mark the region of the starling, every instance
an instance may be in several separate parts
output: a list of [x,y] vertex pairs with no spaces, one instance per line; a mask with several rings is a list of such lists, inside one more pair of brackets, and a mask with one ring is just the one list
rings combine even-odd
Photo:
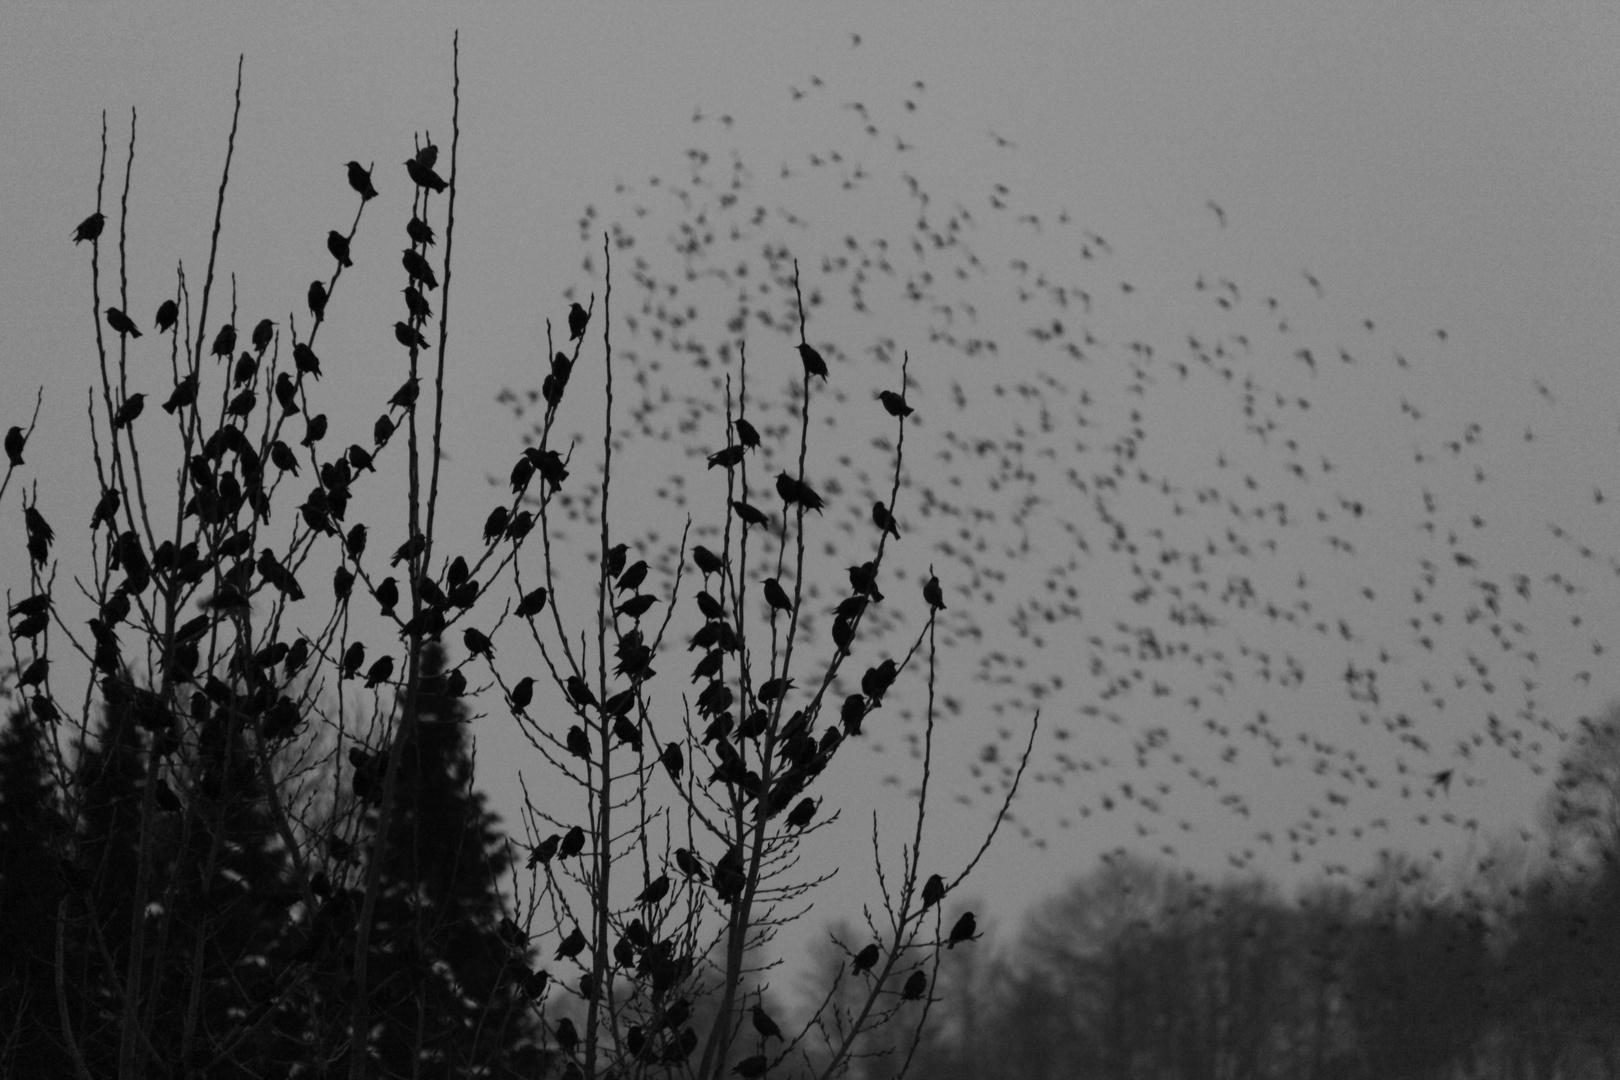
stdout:
[[698,545],[693,548],[693,560],[698,569],[706,576],[720,572],[723,564],[721,558],[702,545]]
[[140,416],[144,408],[144,394],[136,393],[128,396],[123,404],[117,411],[114,417],[113,424],[114,429],[119,429],[127,427]]
[[198,399],[198,377],[194,371],[175,385],[175,389],[164,403],[164,412],[171,416],[175,415],[175,410],[182,408],[190,408]]
[[23,453],[26,442],[26,437],[20,426],[13,426],[7,432],[4,439],[4,448],[9,464],[13,468],[24,464]]
[[344,566],[340,565],[335,568],[333,581],[335,598],[340,602],[346,601],[350,596],[355,578],[353,573]]
[[853,968],[854,973],[869,971],[876,963],[881,955],[881,950],[878,944],[874,943],[866,946],[854,957]]
[[817,804],[812,798],[806,797],[799,802],[790,813],[786,820],[786,825],[791,828],[802,829],[809,824],[817,808]]
[[532,700],[535,681],[533,677],[524,677],[513,686],[509,696],[509,703],[515,709],[521,710],[526,708]]
[[801,357],[807,381],[810,376],[819,376],[824,382],[828,376],[828,369],[824,360],[817,350],[806,343],[801,343],[797,348]]
[[824,503],[820,496],[801,480],[791,477],[785,472],[780,472],[776,479],[776,490],[786,504],[801,504],[805,509],[819,513],[824,509]]
[[228,359],[235,351],[236,333],[234,325],[227,323],[218,331],[211,350],[211,355]]
[[871,516],[874,523],[879,529],[880,533],[887,533],[898,539],[900,535],[896,524],[887,506],[882,501],[874,501],[872,508]]
[[927,990],[928,982],[926,974],[921,970],[917,970],[910,975],[903,987],[901,996],[903,1000],[917,1000],[923,997]]
[[102,233],[105,223],[105,215],[97,211],[82,221],[76,229],[73,238],[75,244],[85,240],[95,241]]
[[489,659],[493,659],[493,648],[492,643],[486,635],[477,629],[470,627],[464,630],[463,641],[469,653],[474,656],[481,655]]
[[690,878],[694,877],[701,881],[707,881],[707,875],[697,857],[689,850],[685,848],[677,848],[674,853],[677,866],[686,877]]
[[374,425],[374,450],[380,450],[390,439],[395,429],[394,421],[386,414],[382,414]]
[[905,401],[904,396],[891,391],[885,390],[879,392],[878,397],[887,413],[896,418],[903,418],[912,414],[913,410]]
[[763,588],[764,595],[773,612],[778,611],[785,611],[792,613],[794,609],[792,602],[780,584],[777,578],[772,577],[765,580]]
[[432,311],[430,306],[418,289],[413,286],[408,286],[402,291],[405,297],[409,314],[414,319],[421,321],[432,317]]
[[115,489],[109,488],[104,490],[97,503],[89,527],[92,532],[101,524],[106,523],[110,528],[116,525],[115,518],[121,503],[120,493]]
[[[580,1041],[580,1037],[572,1018],[564,1017],[557,1024],[555,1031],[556,1041],[564,1053],[571,1055],[576,1051]],[[580,950],[576,949],[566,955],[570,958]],[[581,936],[580,944],[583,948],[583,937]],[[559,959],[563,955],[559,949]],[[576,927],[575,934],[580,934]],[[564,948],[569,947],[566,941]],[[572,942],[572,937],[567,941]]]
[[864,694],[876,703],[880,703],[897,676],[897,667],[893,659],[887,659],[880,664],[870,668],[862,675],[861,687]]
[[570,340],[578,340],[583,337],[590,318],[589,313],[576,302],[571,304],[568,314],[568,322],[570,334]]
[[396,321],[394,328],[395,338],[403,347],[424,350],[429,348],[426,338],[416,329],[406,322]]
[[658,600],[653,596],[638,594],[617,607],[614,612],[618,615],[634,619],[640,619]]
[[952,949],[957,944],[972,939],[977,931],[975,915],[971,911],[963,913],[951,930],[947,944],[947,949]]
[[335,230],[330,230],[327,239],[327,249],[343,268],[349,268],[353,266],[352,260],[350,256],[350,246],[349,239],[342,234]]
[[382,615],[392,615],[400,597],[398,585],[394,577],[390,576],[386,578],[373,590],[373,594],[380,606]]
[[371,177],[371,170],[363,169],[357,161],[351,161],[346,164],[348,182],[353,190],[361,196],[363,202],[368,201],[378,195],[373,185]]
[[597,706],[597,700],[585,680],[576,673],[567,677],[565,681],[565,688],[570,699],[579,707]]
[[649,571],[648,564],[643,560],[639,560],[627,568],[617,577],[616,586],[616,591],[621,593],[628,590],[632,591],[638,588],[644,581]]
[[740,444],[734,444],[710,454],[707,459],[709,469],[720,466],[728,470],[736,466],[742,462],[747,448]]
[[769,527],[770,521],[769,516],[747,503],[739,500],[733,500],[731,504],[740,519],[746,524],[765,528]]
[[46,657],[38,657],[29,664],[17,678],[17,685],[19,689],[27,687],[37,687],[42,685],[48,673],[50,662]]
[[635,899],[636,903],[649,906],[654,906],[661,902],[668,894],[670,890],[670,880],[667,874],[663,874],[649,883]]
[[750,449],[758,447],[760,443],[760,436],[751,423],[744,419],[739,418],[732,423],[739,443],[744,447]]
[[232,376],[232,384],[239,387],[251,382],[257,373],[258,363],[252,354],[243,351],[235,364]]
[[930,578],[925,583],[923,587],[923,597],[932,610],[944,610],[946,606],[943,600],[941,587],[937,577],[931,574]]
[[284,415],[292,415],[298,413],[300,409],[297,399],[297,388],[289,374],[283,370],[278,376],[275,386],[275,395],[281,406]]
[[301,375],[309,375],[318,380],[322,377],[322,371],[319,359],[307,343],[299,343],[294,346],[293,357],[296,371]]
[[628,544],[622,543],[615,545],[608,550],[605,564],[608,577],[616,579],[623,573],[628,552]]
[[590,754],[590,744],[586,732],[577,725],[570,728],[566,736],[566,747],[570,754],[585,760],[589,760]]
[[438,287],[438,283],[430,264],[413,248],[403,249],[402,265],[412,280],[419,282],[428,290],[432,291]]
[[407,224],[407,233],[415,244],[423,246],[435,246],[435,235],[433,229],[418,217],[413,216]]
[[680,746],[673,742],[666,744],[659,758],[674,782],[679,783],[684,766],[684,756]]
[[507,537],[517,541],[523,539],[532,529],[534,522],[534,517],[532,511],[524,510],[513,516],[506,530]]
[[783,1038],[779,1027],[760,1005],[756,1004],[751,1009],[752,1024],[757,1033],[765,1040],[775,1038],[779,1040]]
[[848,577],[854,591],[858,594],[868,597],[874,602],[882,602],[883,596],[876,586],[876,566],[874,562],[869,561],[859,566],[848,568]]
[[540,863],[549,863],[556,854],[561,838],[558,834],[553,834],[538,845],[530,854],[527,866],[532,867]]
[[107,323],[117,333],[137,338],[142,337],[141,333],[130,318],[120,309],[113,307],[108,307],[105,313]]
[[577,825],[570,828],[563,837],[559,849],[560,855],[564,857],[573,857],[578,855],[584,850],[586,837],[583,828]]
[[389,681],[392,677],[394,669],[394,658],[390,655],[381,658],[374,662],[367,671],[366,680],[366,687],[370,689],[375,688],[378,684]]
[[922,909],[925,913],[929,908],[940,901],[945,894],[944,882],[939,874],[933,874],[925,882],[921,892]]
[[306,418],[305,432],[304,436],[300,441],[301,446],[311,446],[323,439],[328,429],[328,419],[325,413]]
[[413,409],[420,393],[420,378],[412,375],[394,394],[389,400],[389,408],[400,408],[408,411]]
[[396,550],[391,559],[391,566],[397,566],[402,562],[414,562],[422,553],[426,544],[426,538],[420,534],[416,534]]
[[364,660],[365,656],[365,645],[357,640],[347,648],[342,661],[342,669],[340,679],[346,680],[355,676]]
[[346,457],[349,464],[357,474],[362,471],[376,471],[371,454],[357,444],[351,444],[346,451]]
[[328,301],[328,295],[324,286],[320,280],[311,281],[307,295],[307,303],[312,314],[317,320],[321,319]]
[[175,300],[171,299],[163,302],[160,306],[155,317],[155,327],[160,333],[170,330],[177,324],[178,314],[178,306]]
[[247,389],[236,395],[228,404],[226,409],[227,415],[246,418],[256,406],[257,396],[253,390]]
[[269,318],[264,318],[257,323],[251,335],[251,342],[256,353],[262,356],[272,342],[274,334],[274,324]]
[[437,193],[443,193],[448,185],[431,167],[415,159],[404,162],[412,182],[418,187],[427,188]]

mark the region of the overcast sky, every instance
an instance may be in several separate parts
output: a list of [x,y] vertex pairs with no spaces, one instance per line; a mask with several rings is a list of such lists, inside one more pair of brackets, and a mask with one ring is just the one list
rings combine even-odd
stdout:
[[[321,238],[354,214],[341,163],[377,161],[377,187],[323,340],[331,415],[359,437],[402,374],[392,334],[409,191],[401,163],[424,128],[449,152],[450,34],[461,28],[462,125],[446,474],[452,525],[481,520],[525,430],[494,398],[537,385],[544,321],[601,288],[601,233],[615,224],[636,242],[615,255],[615,313],[639,314],[631,260],[702,308],[698,324],[665,331],[706,345],[676,355],[651,304],[619,345],[670,382],[692,357],[716,358],[739,281],[686,281],[692,265],[761,273],[764,242],[785,244],[823,299],[808,334],[841,350],[833,381],[849,392],[808,475],[861,489],[835,458],[860,451],[883,477],[870,380],[898,381],[880,340],[911,351],[919,417],[902,500],[905,617],[885,656],[920,625],[914,573],[932,561],[947,585],[960,713],[942,725],[942,863],[990,819],[1005,764],[1038,701],[1044,724],[1015,823],[972,892],[1009,925],[1020,906],[1120,843],[1218,873],[1239,865],[1297,880],[1335,862],[1358,868],[1382,844],[1458,863],[1485,833],[1529,826],[1567,732],[1612,699],[1614,500],[1604,497],[1616,434],[1617,22],[1602,6],[1242,4],[995,7],[490,6],[456,20],[395,5],[220,10],[27,7],[10,12],[0,49],[6,154],[0,156],[0,348],[5,426],[25,421],[37,385],[46,401],[31,458],[48,516],[87,518],[84,393],[93,378],[88,252],[67,237],[94,205],[102,109],[110,122],[109,206],[119,191],[132,107],[140,117],[128,230],[131,311],[145,326],[183,263],[195,290],[203,272],[239,54],[245,54],[243,110],[221,247],[221,275],[234,274],[244,322],[302,312],[306,283],[330,269]],[[861,783],[832,794],[846,805],[845,874],[869,892],[869,807],[898,810],[916,778],[901,719],[870,735]],[[521,745],[493,714],[477,731],[496,805],[510,814]],[[749,336],[754,393],[777,395],[796,363],[783,335],[757,323]],[[987,583],[935,545],[965,525],[990,541],[978,561],[1010,575]],[[132,383],[166,393],[167,357],[150,334],[131,355]],[[686,510],[648,501],[626,509],[626,529],[678,534]],[[1144,431],[1116,492],[1097,487],[1135,427]],[[699,213],[716,236],[688,259],[672,243]],[[921,515],[924,489],[995,516]],[[949,440],[1002,439],[1023,425],[1019,446],[976,457]],[[1215,627],[1177,624],[1201,583]],[[1145,626],[1186,652],[1131,656]],[[870,261],[858,308],[840,256]],[[1043,619],[1071,584],[1083,616]],[[1357,672],[1377,668],[1379,701],[1356,700]],[[719,505],[690,468],[693,515]],[[953,347],[943,334],[997,341],[994,354]],[[1132,549],[1109,550],[1110,514],[1125,522]],[[0,565],[15,588],[26,568],[15,543]],[[641,473],[660,478],[675,459],[655,447]],[[21,537],[16,494],[8,493],[5,536]],[[683,444],[720,440],[713,416]],[[569,430],[596,430],[584,398]],[[1288,514],[1233,514],[1222,500]],[[104,240],[103,295],[117,287]],[[958,244],[930,246],[954,219]],[[1041,502],[1020,516],[1015,491]]]

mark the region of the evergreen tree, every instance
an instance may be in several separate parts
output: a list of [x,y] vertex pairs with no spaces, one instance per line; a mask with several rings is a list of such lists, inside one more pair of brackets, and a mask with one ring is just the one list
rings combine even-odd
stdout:
[[[423,656],[424,689],[418,696],[416,721],[402,726],[398,737],[403,740],[374,923],[371,960],[372,1015],[383,1031],[373,1044],[384,1076],[411,1076],[418,1060],[424,1076],[505,1075],[531,1059],[524,1051],[532,1031],[529,1007],[518,988],[529,950],[509,946],[498,929],[506,910],[498,882],[510,867],[498,816],[486,808],[486,796],[472,787],[473,766],[466,734],[467,711],[463,701],[433,691],[446,667],[443,650],[430,645]],[[379,807],[366,811],[367,826],[375,829]]]
[[61,1039],[55,983],[54,946],[58,906],[64,891],[54,846],[64,838],[68,824],[56,799],[40,728],[23,708],[12,712],[0,738],[0,927],[0,1031],[0,1076],[56,1076],[71,1073],[71,1062]]

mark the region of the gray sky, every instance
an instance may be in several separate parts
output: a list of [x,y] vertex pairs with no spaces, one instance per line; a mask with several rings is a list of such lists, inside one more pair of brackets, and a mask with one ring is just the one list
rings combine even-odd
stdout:
[[[0,52],[7,152],[0,161],[5,426],[25,420],[35,385],[46,389],[41,435],[29,446],[47,514],[86,519],[84,390],[93,375],[86,252],[66,240],[93,205],[101,109],[110,117],[109,204],[117,197],[132,105],[141,114],[130,217],[131,309],[143,325],[173,288],[176,261],[201,283],[238,52],[246,53],[244,104],[220,257],[242,300],[242,323],[299,313],[308,279],[330,270],[321,235],[352,218],[341,162],[375,160],[381,199],[368,211],[321,346],[331,413],[359,437],[401,375],[393,341],[411,133],[428,128],[448,153],[451,30],[462,29],[463,130],[446,474],[452,519],[481,520],[523,431],[492,399],[537,384],[544,318],[561,319],[567,290],[601,293],[600,232],[617,221],[638,240],[616,256],[615,312],[636,314],[630,259],[704,307],[709,350],[728,337],[717,316],[736,286],[686,281],[669,241],[679,220],[708,205],[717,236],[699,261],[758,268],[763,238],[787,243],[826,300],[809,331],[856,360],[834,370],[849,399],[809,475],[840,477],[837,453],[865,449],[864,380],[899,376],[862,352],[884,334],[911,351],[921,425],[909,444],[900,567],[937,563],[955,614],[983,629],[950,655],[964,712],[942,724],[941,863],[987,823],[993,800],[969,781],[975,766],[992,789],[1041,686],[1044,726],[1017,819],[972,890],[1009,925],[1018,907],[1121,843],[1221,873],[1237,862],[1294,880],[1332,862],[1358,868],[1379,844],[1443,851],[1451,867],[1472,842],[1464,821],[1503,833],[1529,823],[1566,731],[1615,695],[1601,650],[1613,637],[1607,456],[1614,446],[1616,139],[1617,22],[1601,7],[1248,4],[1004,8],[655,6],[487,8],[461,20],[391,7],[133,10],[14,10]],[[878,725],[845,803],[844,871],[870,896],[868,813],[896,814],[915,778],[898,714]],[[929,545],[963,523],[905,508],[926,487],[998,515],[978,525],[1010,579],[969,594],[969,571]],[[1093,495],[1063,480],[1108,471],[1107,445],[1132,427],[1141,410],[1140,466],[1155,478],[1109,497],[1140,553],[1110,552]],[[1001,438],[1020,423],[1040,509],[1015,517],[1015,484],[936,456],[951,436]],[[1171,561],[1145,603],[1129,567],[1221,539],[1227,528],[1278,550],[1210,555],[1202,572]],[[821,269],[849,235],[873,259],[886,236],[898,274],[871,273],[868,312],[851,310],[848,272]],[[963,245],[914,257],[909,174],[928,195],[932,227],[967,208]],[[521,747],[493,716],[478,731],[496,800],[507,810]],[[756,392],[774,395],[794,366],[784,339],[758,326],[749,338]],[[1039,646],[1008,623],[1071,583],[1085,617],[1048,623]],[[150,334],[131,354],[132,383],[166,393],[167,360]],[[996,355],[964,356],[939,342],[940,308],[956,304],[953,328],[999,342]],[[1200,579],[1219,626],[1197,634],[1167,617]],[[1190,651],[1147,661],[1111,650],[1144,625]],[[1289,526],[1197,503],[1201,488],[1247,504],[1290,506]],[[1090,314],[1027,296],[1041,274],[1089,294]],[[646,314],[620,347],[678,368]],[[1377,707],[1346,698],[1345,665],[1380,668]],[[677,534],[683,517],[648,500],[626,526]],[[915,631],[921,610],[911,578],[890,593],[911,610],[885,653]],[[1501,618],[1477,617],[1482,579],[1501,587]],[[1218,601],[1239,576],[1258,589],[1251,608]],[[638,467],[652,480],[666,472],[670,448],[654,446]],[[907,303],[902,282],[926,269],[930,302]],[[1053,575],[1075,552],[1066,520],[1092,545],[1073,569]],[[1229,351],[1200,371],[1186,339]],[[694,477],[692,513],[704,517],[718,502]],[[589,434],[599,415],[583,396],[572,424]],[[716,201],[732,175],[743,177],[737,209]],[[1056,342],[1027,333],[1057,316],[1067,324]],[[1436,796],[1426,777],[1451,767],[1451,793]],[[21,537],[16,495],[8,492],[7,535]],[[728,238],[756,204],[768,220]],[[983,268],[955,279],[966,246]],[[14,587],[25,570],[20,553],[3,562]],[[1531,600],[1514,594],[1515,573],[1531,575]],[[1091,333],[1081,361],[1061,350]],[[1000,649],[1025,668],[980,659]]]

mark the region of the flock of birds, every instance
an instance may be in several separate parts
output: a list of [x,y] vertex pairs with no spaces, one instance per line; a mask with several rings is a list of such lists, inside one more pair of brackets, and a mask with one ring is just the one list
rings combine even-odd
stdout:
[[[802,294],[809,342],[832,362],[826,391],[813,385],[805,476],[829,503],[809,538],[803,635],[822,643],[845,568],[870,558],[879,536],[868,509],[889,497],[897,428],[876,395],[901,390],[912,407],[893,523],[900,535],[883,577],[913,584],[871,611],[862,638],[893,657],[913,639],[926,609],[906,600],[932,571],[944,585],[938,708],[946,739],[970,752],[933,768],[968,813],[998,808],[1037,709],[1044,725],[1014,820],[1030,844],[1069,853],[1067,835],[1208,866],[1214,850],[1235,870],[1355,876],[1380,848],[1410,850],[1453,876],[1488,866],[1500,845],[1535,841],[1534,799],[1552,783],[1580,714],[1602,709],[1608,586],[1620,563],[1593,539],[1603,493],[1554,522],[1524,521],[1523,473],[1571,459],[1555,391],[1526,374],[1516,411],[1467,415],[1450,390],[1459,363],[1445,329],[1392,342],[1373,319],[1345,313],[1326,283],[1307,270],[1256,283],[1222,271],[1238,228],[1216,199],[1201,209],[1185,267],[1144,267],[1066,208],[1034,205],[1018,142],[986,131],[978,157],[953,134],[951,168],[930,153],[926,84],[901,86],[898,101],[851,101],[814,76],[784,92],[809,131],[845,120],[835,144],[757,166],[745,158],[747,118],[693,113],[693,144],[679,173],[619,184],[609,205],[586,207],[578,221],[587,277],[601,296],[603,235],[611,246],[619,410],[615,447],[679,463],[648,478],[640,553],[671,583],[683,521],[693,516],[692,544],[716,541],[724,489],[701,466],[724,442],[726,398],[746,412],[763,437],[761,476],[796,466],[802,383],[794,356]],[[916,678],[897,726],[867,732],[886,784],[909,791],[918,776],[881,756],[895,742],[921,755],[921,677]],[[594,486],[565,501],[558,536],[592,546]],[[501,396],[523,424],[538,392],[519,388]],[[568,416],[583,446],[600,411]],[[758,579],[778,571],[774,549],[758,554]],[[993,179],[975,190],[970,163],[980,158]]]

